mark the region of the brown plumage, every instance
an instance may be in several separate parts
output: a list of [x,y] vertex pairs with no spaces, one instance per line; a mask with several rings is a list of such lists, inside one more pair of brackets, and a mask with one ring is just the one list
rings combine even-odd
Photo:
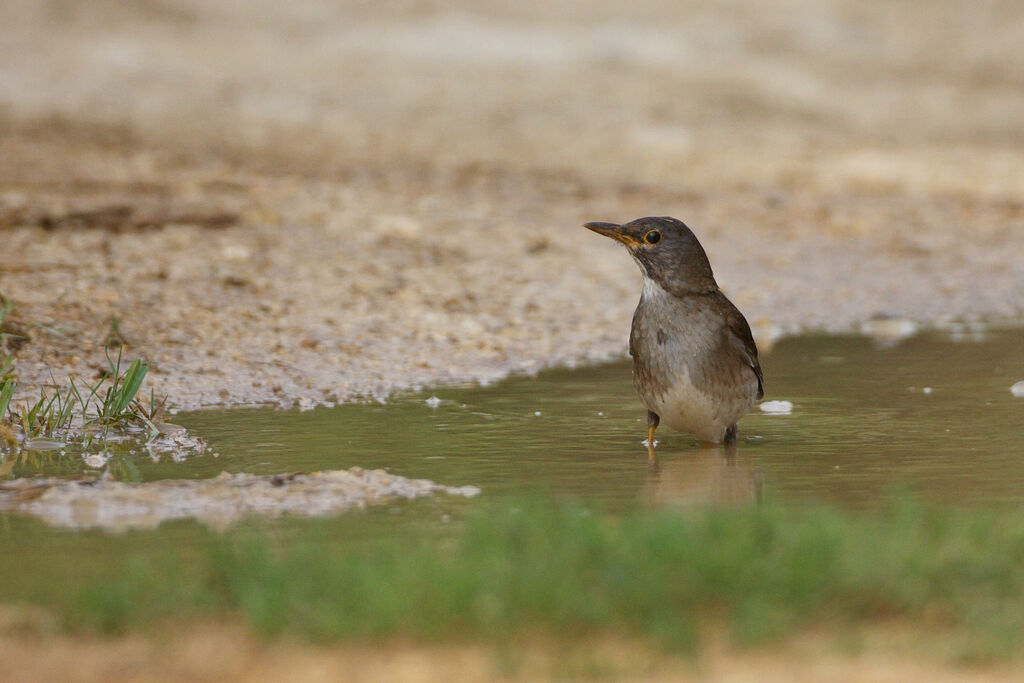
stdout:
[[654,429],[662,422],[674,429],[695,434],[702,442],[736,441],[738,421],[763,394],[763,379],[756,346],[745,318],[718,288],[705,252],[689,228],[677,219],[648,217],[622,225],[607,223],[587,223],[585,227],[624,243],[643,273],[643,290],[632,323],[630,338],[634,385],[639,396],[648,409],[649,447],[653,448]]

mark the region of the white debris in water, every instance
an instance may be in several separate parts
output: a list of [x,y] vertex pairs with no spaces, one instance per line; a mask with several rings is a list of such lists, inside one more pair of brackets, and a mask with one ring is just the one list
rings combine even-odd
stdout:
[[1010,391],[1013,396],[1019,398],[1024,398],[1024,380],[1017,382],[1010,387]]
[[34,516],[54,525],[75,528],[102,527],[114,530],[155,527],[165,520],[193,517],[215,528],[222,529],[250,514],[321,516],[371,504],[438,494],[472,497],[481,493],[476,486],[449,487],[422,479],[408,479],[380,470],[354,469],[264,476],[242,473],[232,474],[225,472],[211,479],[195,480],[165,480],[142,483],[126,483],[103,478],[82,480],[52,479],[16,479],[0,483],[0,508]]
[[433,395],[425,400],[426,405],[432,408],[437,408],[441,404],[442,400],[435,395]]
[[791,414],[793,406],[792,402],[784,400],[763,401],[760,405],[760,410],[765,413],[770,414]]
[[927,394],[931,394],[933,390],[931,387],[923,387],[922,389],[922,393]]
[[540,416],[542,415],[541,411],[536,411],[532,414],[534,414],[534,416]]
[[83,457],[83,460],[86,465],[90,467],[99,469],[105,466],[110,457],[110,454],[106,452],[100,452],[87,455]]

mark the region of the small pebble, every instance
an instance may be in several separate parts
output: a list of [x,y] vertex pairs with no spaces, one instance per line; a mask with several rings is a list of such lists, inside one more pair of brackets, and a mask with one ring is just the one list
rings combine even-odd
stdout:
[[1011,394],[1015,397],[1020,398],[1024,398],[1024,380],[1017,382],[1010,387]]
[[760,404],[760,410],[765,413],[772,414],[791,414],[793,405],[792,402],[784,400],[774,400],[770,401],[766,401]]
[[242,262],[250,260],[252,256],[252,250],[247,246],[239,244],[228,244],[221,249],[221,255],[225,261]]
[[84,456],[83,460],[87,466],[98,469],[104,466],[109,459],[109,455],[104,452]]

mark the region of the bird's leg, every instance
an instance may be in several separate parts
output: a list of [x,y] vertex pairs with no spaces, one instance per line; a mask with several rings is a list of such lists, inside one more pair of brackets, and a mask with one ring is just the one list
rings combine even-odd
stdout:
[[737,442],[738,434],[738,423],[734,423],[728,427],[725,432],[724,439],[724,444],[734,444]]
[[652,411],[648,410],[647,419],[649,428],[647,444],[649,457],[649,461],[656,463],[656,457],[654,451],[654,435],[656,429],[660,423],[660,417]]
[[737,459],[737,444],[735,440],[731,441],[725,440],[723,444],[724,459],[727,464],[735,467]]

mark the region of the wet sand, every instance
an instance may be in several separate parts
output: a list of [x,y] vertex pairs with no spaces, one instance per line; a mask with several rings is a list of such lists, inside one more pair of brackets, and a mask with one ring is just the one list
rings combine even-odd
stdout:
[[926,3],[870,8],[844,0],[816,3],[739,3],[713,11],[700,3],[590,3],[575,5],[472,3],[361,6],[342,13],[325,1],[292,8],[236,2],[75,3],[21,0],[0,9],[0,291],[18,304],[13,321],[32,337],[16,354],[22,394],[34,394],[55,375],[96,376],[111,318],[117,318],[131,356],[143,355],[155,365],[147,382],[177,408],[262,403],[314,405],[449,382],[484,381],[552,365],[622,356],[640,275],[622,249],[580,228],[582,222],[670,214],[685,220],[703,241],[724,291],[742,308],[762,339],[802,330],[853,330],[880,313],[929,324],[1021,317],[1024,308],[1024,52],[1019,47],[1024,8],[1013,2]]
[[454,487],[439,485],[424,479],[409,479],[380,470],[354,469],[258,476],[250,474],[222,472],[219,476],[200,479],[166,479],[144,483],[115,481],[111,478],[65,479],[16,479],[0,483],[0,512],[13,511],[40,519],[52,525],[78,529],[99,528],[115,531],[156,527],[168,520],[194,518],[218,530],[224,530],[247,515],[280,516],[324,516],[373,505],[434,495],[473,497],[481,492],[474,486]]

